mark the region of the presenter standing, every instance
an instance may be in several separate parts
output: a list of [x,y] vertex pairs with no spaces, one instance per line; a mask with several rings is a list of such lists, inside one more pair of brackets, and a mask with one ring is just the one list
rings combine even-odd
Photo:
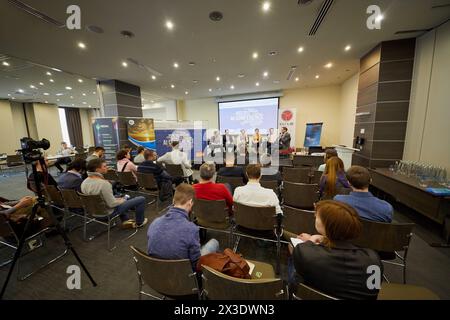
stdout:
[[278,137],[276,132],[274,128],[270,128],[269,131],[267,141],[267,152],[270,156],[271,153],[272,145],[276,143]]
[[246,151],[248,142],[248,137],[245,129],[241,129],[240,131],[240,135],[238,136],[238,140],[237,142],[239,155],[244,156],[246,155]]
[[288,131],[287,127],[283,127],[281,132],[279,140],[279,144],[280,150],[285,150],[290,148],[291,138],[290,134]]
[[257,127],[254,132],[253,139],[253,145],[256,149],[256,153],[258,156],[259,152],[259,148],[261,140],[261,136]]

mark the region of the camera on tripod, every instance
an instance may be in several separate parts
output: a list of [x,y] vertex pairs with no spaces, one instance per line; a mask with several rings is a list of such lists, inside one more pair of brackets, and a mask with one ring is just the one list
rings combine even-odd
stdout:
[[49,140],[45,139],[39,140],[32,140],[34,139],[27,137],[23,137],[25,138],[20,139],[21,147],[23,149],[17,150],[20,151],[23,157],[24,162],[27,163],[31,163],[39,160],[42,159],[42,154],[40,150],[39,149],[47,150],[50,146],[50,144]]

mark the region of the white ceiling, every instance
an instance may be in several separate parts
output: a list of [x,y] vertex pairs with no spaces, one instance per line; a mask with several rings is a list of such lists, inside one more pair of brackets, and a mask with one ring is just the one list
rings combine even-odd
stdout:
[[[262,0],[135,0],[131,1],[113,0],[104,1],[72,0],[23,0],[27,4],[63,23],[67,19],[66,9],[68,5],[77,4],[81,7],[82,31],[73,31],[52,25],[23,12],[6,0],[0,3],[0,53],[64,70],[75,75],[57,82],[51,92],[65,91],[58,84],[70,85],[77,94],[76,100],[80,101],[78,83],[72,81],[82,75],[91,79],[117,79],[140,86],[146,100],[213,97],[233,94],[336,84],[340,84],[358,71],[360,57],[381,41],[417,36],[422,33],[395,35],[399,30],[424,29],[435,27],[450,17],[450,6],[432,9],[436,5],[449,4],[450,0],[336,0],[315,36],[309,38],[308,33],[323,1],[316,0],[309,5],[298,6],[297,0],[271,0],[271,11],[264,13],[261,9]],[[366,28],[367,7],[373,4],[379,5],[385,17],[381,30],[370,30]],[[153,81],[148,70],[129,63],[127,69],[121,66],[129,57],[162,74]],[[18,85],[11,79],[3,80],[0,73],[0,97],[11,90],[16,90]],[[35,67],[27,69],[33,75],[24,86],[35,82],[47,80],[47,76]],[[221,11],[225,17],[219,23],[208,19],[209,13],[215,10]],[[105,31],[101,34],[93,33],[85,28],[90,25],[97,25]],[[295,65],[298,69],[290,81],[286,80],[290,67]],[[123,30],[133,31],[135,38],[125,38],[119,34]],[[176,25],[172,31],[166,29],[165,22],[168,18]],[[84,51],[76,46],[81,40],[87,47]],[[95,81],[86,80],[84,85],[95,87]],[[333,62],[333,67],[329,69],[323,68],[327,62]],[[259,52],[259,58],[255,60],[251,56],[254,51]],[[343,51],[347,43],[353,47],[349,52]],[[268,56],[269,51],[278,51],[276,56]],[[297,50],[299,46],[305,47],[301,54]],[[270,74],[267,78],[262,77],[265,70]],[[94,105],[96,96],[87,103]],[[179,64],[178,70],[173,67],[174,61]],[[188,66],[190,61],[195,62],[195,66]],[[245,78],[239,78],[237,74],[244,74]],[[215,80],[218,75],[221,79],[220,83]]]

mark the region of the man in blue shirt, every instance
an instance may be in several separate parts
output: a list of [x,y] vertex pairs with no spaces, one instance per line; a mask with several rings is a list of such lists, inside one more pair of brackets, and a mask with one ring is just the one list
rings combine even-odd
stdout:
[[347,172],[347,179],[350,184],[353,191],[348,195],[335,195],[334,200],[346,203],[355,208],[361,218],[368,220],[388,223],[392,222],[393,208],[389,203],[374,196],[369,191],[369,187],[371,180],[369,172],[366,168],[359,166],[352,166]]
[[217,252],[219,248],[218,240],[212,239],[201,248],[200,246],[199,227],[189,220],[189,214],[192,210],[195,193],[194,188],[190,185],[182,183],[176,188],[173,200],[173,206],[168,210],[166,214],[154,220],[150,226],[147,233],[148,243],[148,255],[161,259],[175,260],[180,259],[190,259],[194,271],[196,269],[196,265],[201,255],[205,255],[213,252]]
[[58,180],[58,185],[60,189],[71,189],[76,191],[81,192],[81,185],[83,181],[83,175],[86,170],[86,164],[85,160],[81,159],[77,159],[72,162],[68,165],[68,171],[61,176]]

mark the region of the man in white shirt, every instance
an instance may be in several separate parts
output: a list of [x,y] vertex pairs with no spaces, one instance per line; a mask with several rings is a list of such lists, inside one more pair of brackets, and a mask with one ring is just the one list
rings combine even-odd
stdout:
[[74,152],[73,151],[71,148],[69,148],[66,142],[61,142],[61,149],[58,153],[61,157],[58,158],[54,165],[59,171],[61,173],[64,171],[61,165],[64,164],[68,165],[71,161],[70,155]]
[[191,163],[188,158],[187,154],[179,150],[179,142],[174,140],[171,144],[172,148],[172,151],[165,154],[156,160],[160,163],[170,164],[181,165],[185,177],[192,181],[192,176],[193,172],[191,168],[192,167]]
[[268,133],[267,140],[267,152],[270,156],[272,149],[272,145],[275,145],[278,138],[278,135],[274,128],[270,128]]
[[258,164],[249,164],[246,169],[246,173],[249,181],[246,186],[237,187],[234,192],[233,201],[246,205],[250,206],[259,207],[275,207],[277,213],[282,213],[278,198],[275,193],[272,189],[263,188],[260,184],[261,172],[261,166]]

